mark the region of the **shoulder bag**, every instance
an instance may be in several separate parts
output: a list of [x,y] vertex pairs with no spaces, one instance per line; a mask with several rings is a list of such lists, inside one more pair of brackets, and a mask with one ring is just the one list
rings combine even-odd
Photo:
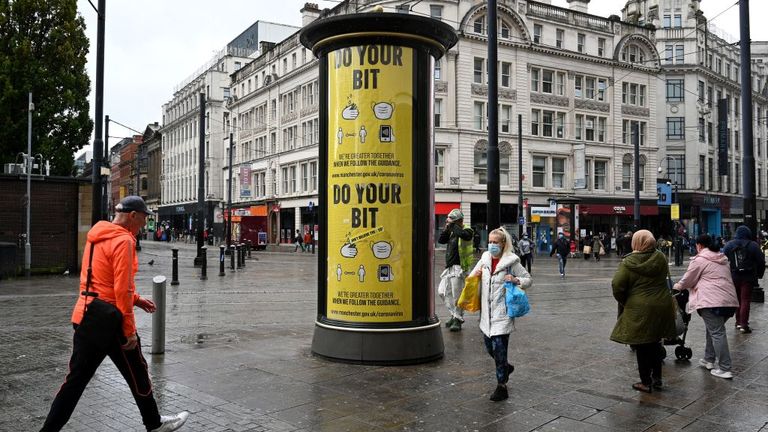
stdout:
[[[95,244],[91,243],[85,290],[80,293],[84,298],[84,311],[82,320],[76,331],[82,338],[90,343],[105,349],[109,349],[115,344],[123,342],[122,327],[123,316],[119,309],[114,305],[98,298],[98,293],[90,291],[92,275],[92,264]],[[92,301],[88,302],[88,297],[92,297]]]

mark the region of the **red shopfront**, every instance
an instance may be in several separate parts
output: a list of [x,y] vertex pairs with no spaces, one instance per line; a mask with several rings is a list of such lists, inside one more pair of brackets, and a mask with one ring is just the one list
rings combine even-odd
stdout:
[[[578,206],[579,227],[580,235],[591,235],[603,233],[612,238],[634,228],[634,204],[630,202],[621,202],[619,203],[583,203]],[[653,201],[653,204],[641,203],[640,210],[640,227],[653,231],[658,223],[659,212],[657,204]]]
[[461,204],[456,202],[435,202],[434,209],[435,207],[434,216],[435,227],[434,240],[436,245],[440,233],[445,225],[447,217],[450,211],[457,208],[461,209]]

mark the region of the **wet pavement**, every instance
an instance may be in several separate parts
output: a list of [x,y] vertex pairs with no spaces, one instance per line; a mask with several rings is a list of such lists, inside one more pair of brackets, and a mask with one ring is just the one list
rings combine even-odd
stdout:
[[[184,431],[645,431],[768,431],[768,312],[764,305],[752,303],[752,334],[740,335],[729,320],[728,336],[736,377],[732,380],[717,379],[696,364],[704,349],[703,322],[694,315],[687,340],[693,351],[692,362],[675,362],[672,347],[664,365],[664,390],[650,394],[637,393],[629,386],[638,380],[632,351],[608,340],[616,316],[616,305],[610,294],[610,281],[619,260],[611,256],[599,262],[569,259],[567,279],[559,279],[556,260],[541,256],[533,262],[532,315],[519,319],[510,340],[510,360],[516,367],[509,384],[510,399],[495,404],[487,399],[496,385],[492,359],[485,353],[475,314],[468,316],[462,333],[444,331],[445,355],[441,361],[415,366],[382,367],[339,364],[314,357],[310,351],[316,308],[315,256],[307,253],[257,252],[242,271],[219,278],[216,258],[209,258],[208,281],[199,281],[199,270],[192,267],[194,246],[180,245],[180,286],[168,286],[166,355],[150,356],[151,316],[137,309],[136,316],[161,413],[192,411]],[[69,319],[77,291],[77,278],[64,276],[0,282],[0,431],[37,431],[66,372],[72,334]],[[92,380],[65,431],[144,431],[130,392],[115,367],[107,359]],[[143,241],[137,285],[141,296],[152,297],[151,277],[162,273],[170,279],[170,244]],[[445,320],[445,310],[438,300],[438,314]],[[673,278],[685,269],[672,267]]]

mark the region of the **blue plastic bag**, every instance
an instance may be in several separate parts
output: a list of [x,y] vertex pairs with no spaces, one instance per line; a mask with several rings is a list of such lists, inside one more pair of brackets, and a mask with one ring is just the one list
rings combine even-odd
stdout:
[[518,318],[524,316],[530,312],[530,305],[526,293],[516,285],[509,281],[505,281],[504,285],[506,293],[506,303],[508,316],[511,318]]

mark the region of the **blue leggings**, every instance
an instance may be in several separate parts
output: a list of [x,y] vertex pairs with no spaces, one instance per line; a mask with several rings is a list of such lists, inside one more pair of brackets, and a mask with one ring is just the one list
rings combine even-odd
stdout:
[[507,359],[507,355],[509,338],[509,334],[505,334],[489,337],[484,335],[485,346],[488,353],[494,359],[496,367],[496,376],[498,384],[506,384],[509,377],[509,365]]

